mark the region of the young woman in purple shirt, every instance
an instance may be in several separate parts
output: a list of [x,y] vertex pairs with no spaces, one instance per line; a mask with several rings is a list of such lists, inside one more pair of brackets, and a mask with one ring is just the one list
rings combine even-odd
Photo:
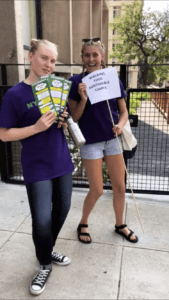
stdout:
[[66,108],[56,124],[56,118],[54,112],[46,112],[42,117],[36,105],[31,85],[39,80],[40,76],[51,74],[54,70],[56,61],[58,54],[56,45],[46,40],[40,40],[32,39],[31,46],[28,57],[31,65],[31,70],[27,79],[8,90],[2,102],[0,117],[0,139],[5,142],[10,141],[20,140],[22,144],[22,149],[21,158],[23,173],[27,191],[32,218],[33,232],[33,239],[38,260],[40,264],[39,273],[34,277],[30,287],[31,294],[37,295],[41,294],[45,287],[46,282],[52,270],[52,262],[61,265],[68,265],[70,262],[70,258],[55,252],[53,250],[57,237],[63,225],[70,207],[70,203],[72,190],[72,176],[73,166],[63,129],[67,127],[65,120],[67,116]]
[[[103,192],[102,165],[102,158],[104,157],[112,184],[113,194],[113,203],[116,220],[115,229],[116,232],[124,237],[129,241],[134,243],[138,241],[137,236],[123,222],[123,214],[125,202],[125,181],[124,183],[125,171],[122,158],[119,150],[116,138],[115,137],[120,135],[125,124],[128,118],[128,113],[126,107],[124,98],[126,95],[120,81],[121,97],[119,98],[109,100],[110,106],[113,116],[116,125],[112,129],[112,125],[106,101],[104,101],[91,105],[86,93],[86,84],[82,82],[82,77],[88,74],[105,67],[104,62],[105,53],[104,46],[99,39],[84,39],[82,47],[81,54],[83,65],[83,73],[69,78],[72,82],[72,87],[69,96],[69,108],[72,116],[75,122],[78,122],[86,140],[86,144],[81,147],[81,154],[89,182],[89,191],[84,202],[82,216],[78,228],[77,227],[79,241],[86,243],[91,243],[92,239],[88,231],[88,219],[96,202]],[[118,103],[119,117],[118,114],[116,101]]]

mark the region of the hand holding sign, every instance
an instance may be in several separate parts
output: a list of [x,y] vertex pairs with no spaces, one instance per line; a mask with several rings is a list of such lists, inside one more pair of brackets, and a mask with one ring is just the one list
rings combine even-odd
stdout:
[[87,97],[86,88],[86,84],[84,83],[79,83],[78,88],[78,92],[81,98],[81,100],[84,100],[82,101],[87,102]]
[[94,104],[109,99],[116,98],[121,96],[121,92],[120,88],[119,79],[117,73],[117,71],[115,67],[111,67],[111,68],[102,69],[97,71],[92,72],[82,79],[82,82],[86,83],[87,87],[87,93],[89,98],[91,102],[91,104]]

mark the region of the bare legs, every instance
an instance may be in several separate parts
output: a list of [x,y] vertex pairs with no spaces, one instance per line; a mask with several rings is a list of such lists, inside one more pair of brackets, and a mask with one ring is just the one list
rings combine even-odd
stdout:
[[119,155],[111,156],[105,156],[105,163],[106,163],[110,178],[112,184],[113,194],[113,205],[116,218],[116,225],[119,226],[123,224],[123,214],[125,202],[125,181],[124,183],[125,172],[122,158],[120,153]]
[[[125,185],[124,180],[125,172],[122,158],[121,154],[113,156],[105,156],[105,160],[108,170],[110,178],[112,183],[113,195],[113,205],[116,218],[116,225],[119,226],[123,224],[123,216],[125,201]],[[89,183],[89,188],[90,186],[89,192],[86,197],[84,203],[82,217],[80,223],[83,224],[88,224],[88,219],[91,212],[100,196],[102,195],[103,191],[102,167],[102,159],[90,160],[84,159],[83,161],[86,171]],[[121,230],[127,235],[131,232],[127,229],[129,228],[125,228]],[[90,240],[90,237],[80,236],[80,238],[86,241]],[[82,228],[80,232],[88,232],[88,228]],[[134,233],[131,239],[135,239]]]
[[[102,158],[99,159],[91,160],[84,159],[83,162],[87,175],[89,183],[89,188],[90,186],[89,192],[86,197],[84,203],[83,207],[82,218],[80,222],[82,224],[88,224],[88,218],[96,202],[102,194],[103,192],[103,188],[102,169]],[[81,236],[80,237],[82,240],[89,241],[90,239],[89,237]],[[81,228],[81,232],[88,232],[87,228]]]
[[90,188],[89,192],[86,197],[84,202],[82,220],[81,218],[81,223],[86,224],[87,224],[89,215],[94,207],[94,206],[96,202],[102,194],[103,192],[102,170],[102,159],[90,160],[85,160],[87,159],[83,160],[89,183]]

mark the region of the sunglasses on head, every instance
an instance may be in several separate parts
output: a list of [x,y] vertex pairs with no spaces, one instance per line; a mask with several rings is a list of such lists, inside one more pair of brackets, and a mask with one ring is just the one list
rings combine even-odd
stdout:
[[96,42],[100,41],[101,43],[101,39],[99,38],[92,38],[90,39],[81,39],[83,40],[81,41],[85,43],[91,41]]

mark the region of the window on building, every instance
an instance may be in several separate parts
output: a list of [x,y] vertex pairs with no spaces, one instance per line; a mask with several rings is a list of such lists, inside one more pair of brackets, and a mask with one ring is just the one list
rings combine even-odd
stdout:
[[120,6],[116,6],[114,7],[113,8],[113,18],[117,17],[115,16],[120,16],[121,12],[121,7]]
[[112,45],[112,49],[114,50],[115,46],[114,42]]
[[113,28],[112,35],[116,35],[116,33],[115,28],[114,30]]
[[[30,44],[30,39],[35,38],[36,38],[37,34],[36,33],[36,19],[35,4],[35,0],[23,0],[25,1],[20,1],[21,3],[22,22],[22,27],[23,35],[22,33],[23,45],[24,45],[28,47]],[[27,50],[29,49],[24,49]]]

